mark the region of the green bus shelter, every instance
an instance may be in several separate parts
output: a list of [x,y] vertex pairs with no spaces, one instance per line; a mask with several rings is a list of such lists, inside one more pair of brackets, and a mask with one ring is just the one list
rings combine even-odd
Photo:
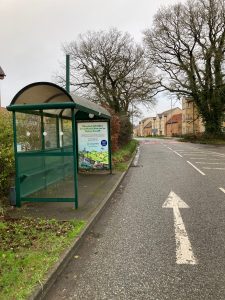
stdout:
[[[20,207],[22,202],[74,202],[75,208],[78,208],[78,171],[79,165],[85,167],[90,165],[97,168],[101,167],[110,171],[112,170],[111,157],[110,130],[110,115],[106,109],[86,99],[72,96],[64,89],[57,85],[49,82],[36,82],[25,87],[17,93],[10,104],[7,109],[13,113],[14,146],[15,160],[15,168],[16,174],[15,178],[16,206]],[[94,160],[93,156],[96,152],[87,151],[87,147],[81,143],[83,148],[79,149],[79,139],[83,138],[84,142],[93,146],[96,142],[96,134],[102,139],[99,157],[103,157],[106,161],[102,163]],[[101,133],[102,128],[107,129],[108,140]],[[78,133],[78,128],[86,130],[80,136]]]

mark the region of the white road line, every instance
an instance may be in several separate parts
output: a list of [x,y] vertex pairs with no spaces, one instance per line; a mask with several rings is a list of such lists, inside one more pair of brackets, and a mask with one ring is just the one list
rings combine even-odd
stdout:
[[215,164],[220,165],[225,164],[225,161],[224,163],[218,162],[195,162],[195,163],[200,164],[204,164],[217,165]]
[[219,189],[224,193],[225,193],[225,188],[224,190],[221,186]]
[[212,170],[225,170],[225,168],[215,168],[207,167],[203,167],[203,169]]
[[207,154],[197,153],[181,153],[186,156],[190,155],[194,155],[199,156],[197,155],[202,156],[209,156]]
[[173,151],[174,153],[181,157],[184,157],[182,155],[175,151]]
[[174,149],[174,151],[180,152],[184,152],[181,154],[185,153],[189,153],[187,152],[189,151],[185,150]]
[[223,157],[211,154],[207,154],[193,153],[187,154],[181,153],[186,156],[190,155],[200,157],[210,157],[215,158],[213,157],[220,159],[218,158],[223,158]]
[[162,207],[165,208],[171,208],[173,209],[174,221],[175,232],[176,246],[176,263],[179,264],[189,264],[193,265],[198,263],[193,253],[192,247],[187,234],[180,212],[179,208],[189,208],[189,206],[177,195],[172,191],[171,191],[168,197]]
[[[225,160],[220,159],[216,158],[208,158],[207,157],[207,162],[210,161],[216,161],[225,162]],[[197,159],[201,160],[202,159],[206,159],[206,158],[193,158],[191,159],[196,159],[197,161]]]
[[[186,155],[191,154],[203,154],[207,155],[209,153],[203,152],[199,152],[195,151],[197,152],[190,151],[186,151],[185,153]],[[184,154],[184,153],[183,152],[183,154]]]
[[140,154],[140,147],[137,147],[137,152],[133,162],[133,166],[137,167],[135,166],[137,166]]
[[[203,159],[207,159],[204,157],[205,158],[196,157],[192,157],[190,159],[196,160],[199,159],[197,160]],[[217,158],[207,158],[208,161],[215,160],[220,160],[221,162],[221,159]]]
[[194,157],[190,157],[190,159],[205,159],[207,158]]
[[167,147],[167,148],[179,156],[179,157],[183,157],[183,156],[171,148],[169,147]]
[[194,165],[190,162],[188,161],[186,162],[189,164],[199,172],[200,174],[205,175],[205,173],[204,173],[200,170]]
[[225,157],[225,154],[214,152],[210,152],[213,154],[215,154],[222,157]]

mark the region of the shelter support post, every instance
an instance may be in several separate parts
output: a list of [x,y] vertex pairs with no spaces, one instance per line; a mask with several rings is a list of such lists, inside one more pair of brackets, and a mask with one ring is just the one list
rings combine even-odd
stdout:
[[[44,119],[43,110],[40,110],[41,120],[41,139],[42,151],[46,150],[45,149],[45,137],[43,133],[44,133],[45,129],[44,123]],[[46,166],[45,161],[45,157],[43,157],[42,164],[42,166],[44,170]],[[44,180],[45,184],[45,189],[47,186],[47,184],[46,175]]]
[[41,117],[41,136],[42,146],[42,150],[45,150],[45,138],[44,134],[43,134],[45,129],[44,128],[44,120],[43,111],[40,111]]
[[76,129],[76,119],[74,111],[74,109],[71,109],[72,123],[72,131],[73,149],[73,153],[74,169],[73,167],[74,173],[74,187],[75,205],[76,210],[78,207],[78,184],[77,161],[78,154],[77,149]]
[[16,206],[19,207],[21,206],[20,191],[20,181],[19,174],[18,163],[17,146],[17,138],[16,121],[16,113],[17,112],[13,111],[13,123],[14,141],[14,147],[15,165],[15,174],[16,172],[15,179],[16,197]]
[[60,132],[59,127],[60,125],[59,124],[60,120],[58,115],[56,118],[56,134],[57,144],[57,148],[60,148]]

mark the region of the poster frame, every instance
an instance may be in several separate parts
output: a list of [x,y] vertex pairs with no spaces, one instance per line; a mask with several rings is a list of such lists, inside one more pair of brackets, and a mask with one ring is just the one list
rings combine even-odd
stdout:
[[77,120],[76,125],[76,131],[77,149],[77,167],[79,172],[79,145],[78,128],[78,124],[81,123],[107,123],[108,135],[108,155],[109,169],[108,169],[110,174],[112,174],[112,158],[111,141],[111,121],[108,119],[93,119],[89,120]]

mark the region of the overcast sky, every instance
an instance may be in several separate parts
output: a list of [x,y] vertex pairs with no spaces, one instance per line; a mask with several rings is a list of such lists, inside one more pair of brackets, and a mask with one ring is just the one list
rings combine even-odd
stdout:
[[[160,6],[176,3],[178,0],[63,0],[0,0],[0,19],[1,23],[0,36],[0,65],[6,74],[6,78],[0,82],[2,106],[8,105],[11,101],[14,95],[22,88],[28,84],[38,81],[53,81],[53,75],[59,68],[59,62],[64,59],[61,49],[62,43],[69,42],[76,39],[79,33],[84,33],[88,30],[106,30],[112,27],[116,27],[122,31],[128,31],[139,43],[142,39],[142,31],[147,28],[151,27],[152,20],[154,15]],[[153,114],[170,108],[170,101],[164,96],[161,96],[154,111],[145,112],[144,116]]]

